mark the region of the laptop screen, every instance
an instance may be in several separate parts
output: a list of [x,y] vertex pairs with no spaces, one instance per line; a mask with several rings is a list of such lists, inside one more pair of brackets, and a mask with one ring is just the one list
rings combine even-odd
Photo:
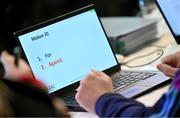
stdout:
[[160,8],[168,22],[170,27],[171,27],[172,30],[175,35],[178,36],[180,35],[180,1],[178,0],[157,0],[157,2]]
[[117,61],[111,48],[97,15],[94,9],[92,9],[82,13],[48,25],[24,34],[18,36],[18,38],[28,61],[35,77],[39,79],[45,83],[48,87],[50,93],[51,93],[60,89],[68,86],[83,79],[91,70],[91,69],[95,69],[101,71],[105,70],[116,65],[117,65]]

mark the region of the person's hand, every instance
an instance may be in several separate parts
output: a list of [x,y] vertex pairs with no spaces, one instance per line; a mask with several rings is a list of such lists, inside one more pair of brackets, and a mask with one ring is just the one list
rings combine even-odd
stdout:
[[176,52],[176,53],[171,54],[166,57],[162,59],[162,63],[158,65],[157,64],[157,68],[161,71],[166,75],[170,77],[174,77],[177,71],[180,67],[180,52]]
[[112,92],[113,90],[112,82],[111,78],[102,72],[92,71],[87,75],[85,79],[83,79],[80,83],[80,85],[77,90],[76,96],[75,96],[77,101],[80,105],[82,107],[89,112],[95,113],[95,108],[96,102],[100,96],[104,94],[105,93]]
[[4,67],[5,71],[5,76],[3,77],[8,78],[9,78],[13,80],[17,80],[20,77],[25,77],[29,78],[32,77],[32,73],[30,68],[28,64],[22,59],[19,60],[18,65],[17,67],[15,64],[15,57],[7,52],[8,51],[3,51],[1,54],[1,55],[0,59]]

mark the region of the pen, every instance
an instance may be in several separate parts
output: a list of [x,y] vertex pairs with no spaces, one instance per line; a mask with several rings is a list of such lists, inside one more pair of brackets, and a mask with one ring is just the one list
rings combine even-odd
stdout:
[[19,62],[20,57],[21,59],[21,55],[20,48],[19,47],[15,47],[13,50],[14,55],[15,57],[15,61],[14,62],[16,66],[18,66]]

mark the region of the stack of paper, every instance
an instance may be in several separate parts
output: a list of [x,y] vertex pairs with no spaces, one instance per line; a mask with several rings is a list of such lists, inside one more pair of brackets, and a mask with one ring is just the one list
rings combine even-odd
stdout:
[[108,37],[109,38],[113,48],[116,53],[125,54],[126,54],[130,53],[134,51],[144,44],[155,39],[156,39],[158,31],[157,30],[157,20],[155,19],[146,19],[138,17],[103,17],[105,18],[101,18],[102,23],[104,27]]

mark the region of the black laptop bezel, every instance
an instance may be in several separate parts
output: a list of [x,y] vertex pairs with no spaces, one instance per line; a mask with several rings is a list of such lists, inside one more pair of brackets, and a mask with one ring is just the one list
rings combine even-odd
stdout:
[[[87,6],[71,12],[55,18],[49,20],[27,28],[16,32],[14,34],[16,41],[17,39],[18,44],[20,47],[22,51],[22,55],[27,62],[29,63],[24,51],[21,44],[19,39],[18,37],[25,34],[30,32],[41,28],[52,24],[63,20],[74,16],[90,10],[95,10],[95,6],[92,4]],[[62,97],[67,95],[65,94],[70,94],[71,91],[76,89],[78,87],[79,83],[80,82],[77,82],[64,88],[58,90],[54,92],[50,93],[50,96],[55,96],[60,95]],[[97,16],[98,18],[103,30],[106,37],[113,53],[115,60],[116,58],[117,65],[114,66],[103,71],[104,72],[109,75],[110,75],[116,72],[121,70],[120,66],[111,45],[106,33],[100,20],[98,16],[98,14]],[[97,14],[97,12],[95,13]]]
[[165,21],[168,26],[168,27],[170,30],[173,36],[177,43],[178,44],[180,44],[180,35],[176,35],[173,31],[173,28],[172,30],[171,26],[168,21],[161,7],[158,2],[158,0],[155,0],[156,4],[159,9],[159,10],[161,13]]

